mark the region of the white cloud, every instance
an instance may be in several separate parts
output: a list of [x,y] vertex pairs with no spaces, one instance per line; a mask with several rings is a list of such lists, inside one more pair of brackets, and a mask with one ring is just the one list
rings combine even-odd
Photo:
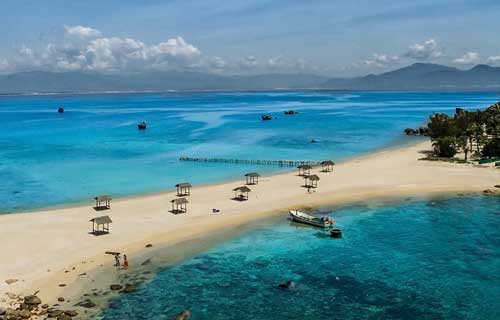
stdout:
[[156,56],[160,56],[165,54],[173,56],[186,56],[186,57],[199,55],[201,53],[199,49],[188,43],[181,37],[176,37],[169,40],[165,42],[162,42],[157,45],[152,46],[149,50],[151,54]]
[[200,50],[187,42],[181,37],[172,38],[154,45],[148,45],[140,41],[128,38],[107,37],[100,37],[76,43],[67,43],[63,45],[49,44],[43,49],[35,52],[32,48],[22,47],[10,63],[17,69],[45,69],[53,71],[64,71],[87,70],[107,72],[144,70],[145,69],[165,70],[170,69],[185,69],[195,62],[201,54]]
[[486,63],[495,64],[500,62],[500,55],[496,55],[498,56],[492,56],[488,57],[487,61],[488,62]]
[[468,65],[473,64],[477,64],[481,61],[479,53],[475,52],[467,52],[461,57],[454,59],[452,62],[456,64]]
[[243,69],[247,70],[256,68],[259,64],[259,62],[255,56],[251,55],[241,58],[238,62],[238,66]]
[[405,58],[406,57],[418,60],[431,60],[442,56],[442,52],[439,49],[437,43],[435,39],[429,39],[421,43],[417,43],[410,46],[408,50],[405,54]]
[[362,63],[366,66],[371,67],[384,68],[394,64],[398,62],[399,60],[399,56],[395,55],[381,54],[374,53],[372,59],[366,60]]
[[227,66],[227,62],[223,59],[221,57],[215,56],[214,57],[210,57],[207,61],[207,63],[210,68],[217,69],[221,69]]
[[280,55],[280,56],[273,57],[268,59],[267,64],[270,69],[278,69],[284,67],[287,63],[287,61],[285,61],[284,57]]
[[290,59],[280,55],[278,56],[272,57],[267,60],[265,67],[268,71],[284,73],[288,73],[292,72],[296,73],[300,73],[304,72],[309,73],[314,73],[319,71],[319,68],[311,64],[310,62],[303,59]]
[[77,37],[82,39],[87,38],[91,38],[100,37],[102,34],[99,30],[88,27],[78,25],[76,26],[64,26],[65,31],[66,35],[71,36]]
[[317,72],[317,68],[302,59],[290,59],[280,56],[260,60],[252,55],[245,56],[239,59],[225,59],[221,57],[203,55],[200,49],[179,36],[168,39],[162,42],[150,44],[131,38],[111,37],[103,36],[100,31],[89,27],[77,26],[64,26],[66,37],[58,41],[48,44],[44,47],[35,49],[24,46],[8,59],[0,59],[0,72],[4,73],[31,70],[43,70],[60,72],[71,71],[91,71],[107,73],[143,71],[150,70],[170,70],[210,72],[232,74],[238,74],[245,73],[250,74],[270,72]]

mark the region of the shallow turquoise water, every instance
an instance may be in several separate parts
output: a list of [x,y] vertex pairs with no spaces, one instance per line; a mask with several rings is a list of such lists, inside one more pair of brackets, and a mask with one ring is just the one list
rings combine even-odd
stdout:
[[[121,94],[95,95],[0,97],[0,212],[9,212],[91,200],[96,194],[109,194],[117,196],[154,192],[172,188],[178,182],[187,181],[197,184],[233,179],[253,170],[266,174],[286,169],[276,167],[189,163],[177,161],[180,156],[221,157],[251,159],[339,160],[388,146],[412,142],[415,138],[401,137],[404,127],[415,127],[425,122],[430,112],[453,112],[455,107],[485,107],[497,101],[497,96],[492,93],[396,93],[380,92],[360,93],[294,92],[210,93]],[[148,120],[148,130],[139,133],[135,125],[143,119]],[[267,122],[262,122],[259,115],[269,113],[280,118]],[[288,109],[298,110],[300,115],[284,117],[281,112]],[[56,112],[59,105],[65,105],[66,111],[63,115]],[[311,145],[312,138],[319,142]]]
[[[500,197],[467,196],[450,199],[422,200],[387,204],[377,203],[339,208],[335,214],[336,224],[344,230],[343,239],[331,239],[315,229],[295,226],[285,221],[252,231],[173,267],[164,269],[148,284],[135,293],[121,296],[111,302],[110,308],[104,312],[103,319],[169,319],[186,307],[191,311],[194,319],[391,319],[500,319]],[[291,279],[296,284],[294,289],[284,290],[276,288],[279,283]]]

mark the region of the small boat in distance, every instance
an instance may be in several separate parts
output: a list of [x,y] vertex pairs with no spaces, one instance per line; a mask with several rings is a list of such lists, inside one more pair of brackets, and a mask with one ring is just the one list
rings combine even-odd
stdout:
[[264,122],[265,121],[272,120],[272,117],[269,115],[262,115],[261,118]]
[[297,210],[289,210],[289,214],[293,221],[317,227],[324,228],[328,228],[334,220],[330,220],[327,216],[326,220],[325,218],[319,218],[302,212]]
[[146,121],[142,120],[144,121],[141,121],[138,125],[138,129],[141,130],[145,130],[147,126],[146,123]]
[[65,109],[64,111],[64,107],[60,106],[58,109],[58,113],[64,113]]
[[285,113],[283,114],[288,115],[293,115],[298,114],[298,112],[293,110],[288,110],[283,112]]

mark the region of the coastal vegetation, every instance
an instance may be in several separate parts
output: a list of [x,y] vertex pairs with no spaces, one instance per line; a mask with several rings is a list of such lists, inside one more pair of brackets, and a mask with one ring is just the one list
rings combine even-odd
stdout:
[[492,160],[500,156],[500,101],[484,110],[467,111],[461,108],[457,108],[453,116],[443,113],[436,113],[430,116],[429,121],[426,127],[422,127],[417,130],[409,129],[405,129],[406,135],[422,135],[429,136],[432,142],[434,157],[449,159],[455,157],[459,153],[463,153],[463,161],[467,161],[472,157],[485,161]]

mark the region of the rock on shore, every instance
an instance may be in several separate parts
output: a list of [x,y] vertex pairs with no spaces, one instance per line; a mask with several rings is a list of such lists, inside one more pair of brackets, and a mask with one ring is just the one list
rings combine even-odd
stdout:
[[49,304],[42,304],[42,300],[38,296],[34,295],[21,296],[8,292],[6,302],[9,307],[2,309],[0,307],[0,320],[18,320],[41,319],[41,317],[46,315],[47,318],[53,318],[59,320],[69,320],[78,315],[78,312],[74,310],[62,310],[55,308],[49,308]]

